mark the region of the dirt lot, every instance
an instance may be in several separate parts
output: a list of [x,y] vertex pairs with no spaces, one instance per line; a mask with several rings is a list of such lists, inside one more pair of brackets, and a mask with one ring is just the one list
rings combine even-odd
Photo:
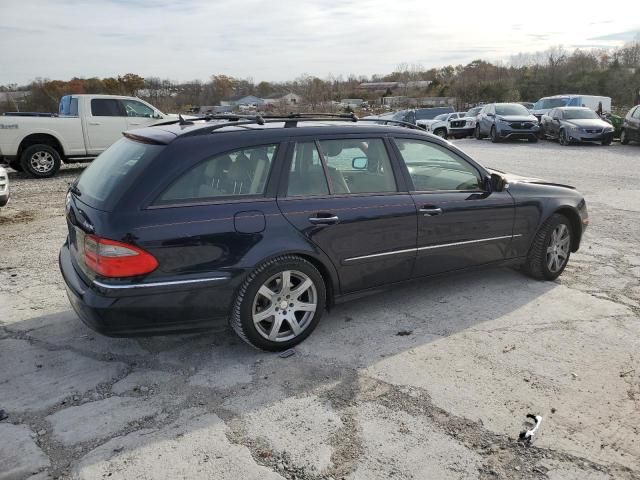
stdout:
[[[85,328],[69,309],[57,267],[57,252],[66,234],[63,212],[65,187],[82,169],[67,168],[56,178],[39,182],[12,173],[13,201],[0,215],[0,406],[9,416],[0,423],[0,479],[62,477],[127,479],[134,478],[296,479],[483,478],[615,479],[640,478],[640,146],[587,146],[563,148],[554,143],[493,145],[487,141],[462,140],[455,142],[486,165],[522,175],[534,175],[575,185],[586,195],[592,220],[581,249],[558,282],[540,283],[505,268],[418,283],[334,308],[290,358],[254,351],[225,330],[206,334],[130,339],[107,339]],[[543,425],[530,448],[515,441],[528,413],[543,415]]]

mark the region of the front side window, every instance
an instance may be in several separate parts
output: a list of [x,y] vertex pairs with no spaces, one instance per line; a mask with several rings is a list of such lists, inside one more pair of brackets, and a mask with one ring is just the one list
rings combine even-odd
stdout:
[[480,174],[474,167],[464,160],[441,146],[422,141],[410,139],[394,139],[406,165],[414,185],[414,191],[475,191],[482,190],[482,182]]
[[92,116],[126,116],[124,109],[122,105],[119,100],[115,99],[91,99],[91,110]]
[[160,197],[160,202],[186,201],[219,197],[254,195],[264,195],[270,169],[277,150],[277,145],[268,145],[236,150],[231,152],[217,155],[201,162],[178,178]]
[[380,193],[395,192],[397,188],[389,157],[382,139],[344,139],[342,140],[323,140],[319,142],[322,153],[326,163],[327,169],[332,185],[334,194]]
[[130,117],[141,117],[152,118],[156,112],[152,108],[138,101],[132,100],[122,100],[122,103],[127,116]]

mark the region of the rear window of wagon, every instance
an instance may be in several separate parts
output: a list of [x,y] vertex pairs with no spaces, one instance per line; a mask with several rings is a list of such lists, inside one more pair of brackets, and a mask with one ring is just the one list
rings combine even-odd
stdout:
[[101,154],[87,167],[78,180],[77,187],[81,194],[80,200],[90,206],[100,210],[110,211],[139,176],[151,162],[165,147],[164,145],[156,145],[137,142],[123,137]]

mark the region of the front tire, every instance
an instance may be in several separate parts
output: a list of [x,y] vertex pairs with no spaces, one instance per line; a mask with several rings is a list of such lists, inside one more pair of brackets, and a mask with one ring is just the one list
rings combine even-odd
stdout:
[[629,139],[626,130],[623,129],[621,132],[620,138],[620,142],[622,145],[626,145],[629,144]]
[[536,137],[530,137],[529,139],[528,137],[528,142],[531,143],[536,143],[538,142],[538,138]]
[[554,214],[541,226],[534,239],[524,265],[524,271],[530,276],[539,280],[555,280],[564,270],[570,257],[573,234],[571,224],[567,217],[561,214]]
[[240,288],[230,318],[230,324],[233,329],[244,341],[257,348],[270,351],[279,351],[288,349],[300,343],[310,335],[317,325],[324,311],[326,300],[326,287],[322,275],[311,263],[297,256],[285,255],[271,260],[257,267],[248,277]]
[[36,144],[25,149],[21,156],[20,164],[24,171],[35,178],[45,178],[52,177],[60,169],[61,163],[61,158],[58,152],[51,146],[44,144]]
[[570,142],[567,135],[566,130],[565,131],[564,129],[560,131],[559,136],[559,141],[560,145],[565,146],[569,146],[570,144]]
[[435,135],[441,138],[446,139],[447,137],[447,130],[444,128],[439,128],[434,131],[434,133]]
[[476,125],[474,132],[474,138],[478,140],[480,140],[483,138],[480,131],[480,126],[478,125]]
[[498,143],[500,140],[498,136],[497,131],[495,126],[492,126],[490,133],[490,135],[492,143]]

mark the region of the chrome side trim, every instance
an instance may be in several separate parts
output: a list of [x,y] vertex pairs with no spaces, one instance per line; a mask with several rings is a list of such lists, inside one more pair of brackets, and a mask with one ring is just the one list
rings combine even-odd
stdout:
[[387,252],[368,255],[356,257],[349,258],[344,260],[344,262],[356,261],[357,260],[373,258],[386,256],[399,254],[411,252],[414,252],[418,249],[414,248],[409,248],[411,249],[406,249]]
[[101,288],[109,290],[117,290],[134,289],[145,288],[160,287],[182,285],[209,282],[228,280],[228,277],[210,277],[212,278],[195,279],[174,281],[158,282],[143,283],[124,285],[117,285],[105,283],[97,280],[93,280],[93,284]]
[[522,237],[522,234],[517,234],[515,235],[510,235],[472,240],[467,241],[455,242],[415,248],[392,251],[368,255],[349,258],[343,260],[343,263],[360,260],[380,257],[412,252],[416,252],[462,245],[480,243]]
[[457,242],[448,243],[429,246],[420,247],[416,250],[420,251],[450,247],[471,244],[481,243],[485,242],[501,240],[506,239],[511,239],[522,236],[520,235],[509,235],[505,236],[493,237],[488,238]]

